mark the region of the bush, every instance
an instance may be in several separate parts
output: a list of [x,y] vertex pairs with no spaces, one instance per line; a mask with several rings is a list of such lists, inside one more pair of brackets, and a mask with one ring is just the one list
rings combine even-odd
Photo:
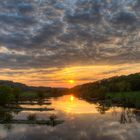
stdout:
[[37,119],[36,114],[31,114],[26,118],[30,121],[35,121]]
[[4,105],[9,103],[15,99],[13,94],[12,93],[12,88],[11,88],[7,86],[0,86],[0,105]]

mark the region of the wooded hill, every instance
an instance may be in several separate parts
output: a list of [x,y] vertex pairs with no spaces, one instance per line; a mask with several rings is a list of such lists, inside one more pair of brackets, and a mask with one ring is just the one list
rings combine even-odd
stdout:
[[104,99],[106,95],[106,93],[115,93],[113,94],[120,92],[125,92],[140,91],[140,73],[134,73],[136,74],[132,74],[125,76],[116,76],[111,78],[105,79],[95,82],[85,84],[77,86],[74,87],[70,89],[70,92],[74,93],[75,95],[80,96],[86,98],[86,97],[93,98],[97,98]]

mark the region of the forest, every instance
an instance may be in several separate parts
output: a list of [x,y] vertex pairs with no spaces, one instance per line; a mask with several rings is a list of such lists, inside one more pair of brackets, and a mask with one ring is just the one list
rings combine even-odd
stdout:
[[81,98],[83,98],[90,101],[96,101],[103,100],[108,101],[108,100],[113,103],[122,104],[126,106],[135,107],[140,108],[140,73],[134,73],[136,74],[132,74],[125,76],[126,75],[121,76],[117,76],[91,83],[89,83],[77,86],[71,89],[70,88],[70,92],[74,93],[75,95]]

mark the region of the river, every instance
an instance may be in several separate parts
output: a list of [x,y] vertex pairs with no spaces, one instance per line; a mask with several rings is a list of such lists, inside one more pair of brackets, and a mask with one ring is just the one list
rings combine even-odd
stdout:
[[51,116],[55,116],[57,120],[63,120],[63,122],[59,124],[53,125],[49,125],[27,124],[15,124],[11,123],[7,124],[0,124],[0,140],[140,140],[140,112],[139,110],[120,107],[107,107],[98,103],[90,103],[86,101],[73,96],[74,95],[67,95],[62,97],[54,98],[50,98],[51,105],[21,105],[22,107],[35,108],[42,108],[46,107],[50,108],[54,108],[56,110],[48,111],[28,111],[12,112],[13,118],[16,120],[26,120],[29,115],[34,114],[38,120],[48,120]]

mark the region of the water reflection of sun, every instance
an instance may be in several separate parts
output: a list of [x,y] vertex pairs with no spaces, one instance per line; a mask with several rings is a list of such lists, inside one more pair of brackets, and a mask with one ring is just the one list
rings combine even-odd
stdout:
[[74,101],[74,96],[72,94],[70,97],[70,101]]
[[[52,107],[56,109],[54,110],[59,110],[63,111],[67,113],[78,114],[84,114],[95,113],[99,114],[98,108],[97,110],[98,105],[93,103],[94,104],[91,104],[74,96],[71,94],[72,95],[68,95],[52,100]],[[111,108],[109,111],[108,109],[108,112],[112,112]]]
[[53,107],[57,110],[61,110],[68,113],[74,113],[78,114],[85,113],[94,113],[98,111],[94,110],[95,106],[94,108],[94,105],[91,105],[85,101],[81,100],[80,100],[73,95],[66,95],[68,96],[64,96],[60,98],[60,100],[58,99],[54,101],[53,100],[52,106],[53,104],[52,108]]

